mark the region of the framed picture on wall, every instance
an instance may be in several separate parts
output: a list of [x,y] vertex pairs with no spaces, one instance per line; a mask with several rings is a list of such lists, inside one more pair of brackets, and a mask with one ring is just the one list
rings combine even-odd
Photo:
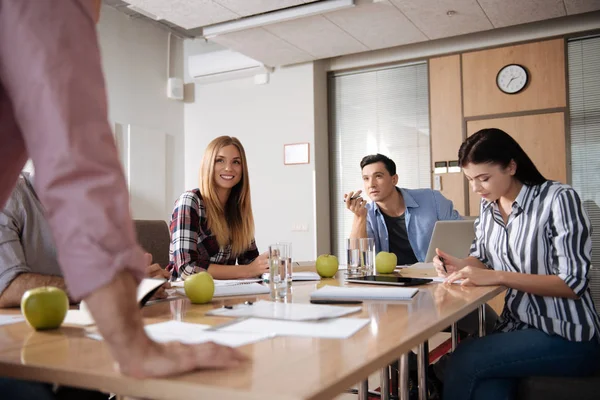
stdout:
[[310,161],[310,146],[308,142],[304,143],[284,144],[284,165],[308,164]]

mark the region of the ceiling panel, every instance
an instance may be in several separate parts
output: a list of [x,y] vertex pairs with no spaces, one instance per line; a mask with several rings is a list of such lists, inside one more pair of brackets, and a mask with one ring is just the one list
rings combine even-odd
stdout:
[[316,58],[324,58],[365,51],[369,50],[368,47],[361,43],[349,34],[333,23],[321,15],[319,15],[266,26],[265,29],[289,43],[303,50]]
[[[426,35],[431,39],[436,39],[492,29],[493,27],[491,23],[481,8],[476,0],[421,0],[417,1],[413,0],[391,0],[393,4],[421,30]],[[456,13],[451,16],[447,15],[448,11],[453,11]]]
[[378,49],[417,42],[427,40],[426,36],[394,6],[388,0],[375,3],[363,3],[355,7],[329,13],[324,16],[365,45],[371,49]]
[[578,14],[579,13],[590,12],[600,10],[600,0],[564,0],[565,7],[568,15]]
[[304,4],[307,3],[317,1],[315,0],[310,0],[306,1],[302,0],[214,0],[224,7],[240,15],[245,16],[253,15],[272,11]]
[[490,20],[495,27],[502,27],[548,19],[560,17],[566,15],[565,6],[562,0],[504,0],[500,1],[496,0],[477,0]]
[[211,0],[171,0],[167,1],[161,0],[126,0],[127,2],[186,29],[191,29],[239,18],[241,16]]
[[209,40],[236,51],[237,51],[263,63],[273,67],[309,61],[314,60],[315,58],[292,45],[284,40],[261,28],[251,29],[217,36]]

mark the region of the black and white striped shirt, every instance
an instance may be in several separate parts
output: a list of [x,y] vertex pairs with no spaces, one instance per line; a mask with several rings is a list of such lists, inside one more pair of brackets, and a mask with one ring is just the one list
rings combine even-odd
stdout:
[[479,217],[475,222],[476,237],[469,254],[495,270],[543,275],[557,275],[579,296],[578,300],[564,298],[539,296],[509,288],[505,298],[505,306],[496,329],[505,332],[534,327],[552,335],[559,335],[572,341],[600,340],[600,321],[588,288],[588,274],[591,267],[591,223],[582,206],[579,196],[570,186],[555,181],[548,181],[535,187],[524,185],[512,206],[512,211],[505,225],[496,203],[482,200]]

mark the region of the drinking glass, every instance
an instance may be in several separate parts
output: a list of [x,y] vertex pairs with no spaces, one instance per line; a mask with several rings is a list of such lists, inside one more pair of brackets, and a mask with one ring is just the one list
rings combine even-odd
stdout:
[[271,298],[275,300],[279,299],[283,299],[287,296],[288,281],[287,279],[288,249],[287,245],[277,243],[269,246],[268,254],[269,256],[269,282]]
[[288,257],[286,266],[287,268],[286,272],[287,276],[288,286],[292,285],[293,270],[292,257],[292,243],[290,242],[279,242],[276,244],[280,245],[287,246],[287,253]]

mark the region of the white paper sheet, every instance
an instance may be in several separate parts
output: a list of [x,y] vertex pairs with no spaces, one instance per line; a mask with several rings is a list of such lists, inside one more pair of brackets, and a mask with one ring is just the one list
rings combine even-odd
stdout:
[[24,317],[23,316],[18,314],[13,314],[15,315],[0,315],[0,325],[5,325],[17,323],[25,321]]
[[333,299],[356,300],[411,300],[414,295],[418,292],[417,288],[376,287],[345,287],[331,286],[327,285],[311,293],[311,299]]
[[280,336],[296,336],[343,339],[349,338],[370,322],[370,319],[352,318],[341,318],[331,319],[315,322],[308,322],[290,321],[249,318],[234,324],[228,325],[219,330],[219,332],[246,332],[265,333]]
[[88,326],[96,324],[90,313],[84,310],[68,310],[63,324],[73,325],[80,326]]
[[[237,347],[267,339],[273,336],[267,333],[241,332],[231,332],[208,330],[211,326],[177,321],[168,321],[161,323],[146,325],[145,330],[149,337],[155,341],[163,343],[174,341],[190,344],[197,344],[212,341],[219,344],[233,347]],[[86,336],[96,340],[103,340],[99,334],[93,333]]]
[[250,305],[246,304],[233,305],[231,309],[222,308],[209,311],[206,315],[211,315],[229,317],[248,317],[285,320],[300,321],[307,321],[341,317],[362,310],[362,306],[354,307],[309,304],[287,303],[278,303],[266,301],[259,301]]

